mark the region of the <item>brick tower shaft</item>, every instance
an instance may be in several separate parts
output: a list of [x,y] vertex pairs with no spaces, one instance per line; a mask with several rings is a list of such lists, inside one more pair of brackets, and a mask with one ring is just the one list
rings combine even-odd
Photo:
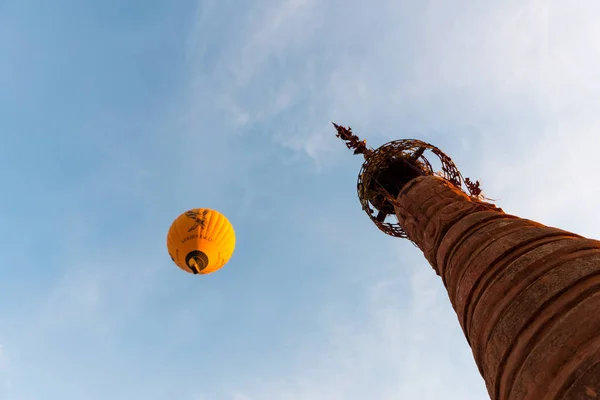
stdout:
[[397,198],[395,213],[408,237],[417,244],[444,284],[492,400],[533,400],[600,399],[600,242],[505,213],[500,209],[475,201],[446,180],[430,175],[414,178],[403,187]]

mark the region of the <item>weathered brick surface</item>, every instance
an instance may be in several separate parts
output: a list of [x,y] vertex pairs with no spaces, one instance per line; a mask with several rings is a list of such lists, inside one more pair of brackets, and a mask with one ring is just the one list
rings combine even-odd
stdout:
[[400,223],[412,240],[416,242],[436,272],[442,279],[492,400],[551,400],[600,399],[600,242],[572,233],[506,214],[500,209],[474,202],[443,179],[429,176],[414,179],[399,193],[396,211]]

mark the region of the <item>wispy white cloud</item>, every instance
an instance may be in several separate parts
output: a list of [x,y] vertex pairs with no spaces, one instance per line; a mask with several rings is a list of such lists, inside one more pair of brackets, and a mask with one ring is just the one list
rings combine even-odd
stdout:
[[[507,1],[474,5],[468,1],[388,2],[346,4],[335,0],[324,2],[271,1],[247,8],[248,17],[236,19],[237,28],[224,39],[216,67],[208,73],[197,54],[205,54],[207,46],[190,45],[190,54],[196,54],[195,82],[207,82],[220,93],[216,106],[237,134],[252,134],[257,130],[283,148],[307,155],[320,167],[338,163],[346,148],[335,137],[330,121],[349,125],[374,146],[391,139],[415,137],[434,143],[453,157],[465,175],[481,180],[486,193],[508,211],[547,223],[554,222],[592,234],[595,229],[584,216],[593,210],[597,189],[586,183],[600,162],[594,154],[600,122],[596,111],[600,89],[599,62],[600,32],[594,19],[597,4],[589,0],[577,10],[558,1]],[[393,278],[363,283],[371,292],[357,295],[369,311],[353,320],[353,311],[329,304],[327,344],[303,345],[306,356],[293,373],[265,377],[271,383],[240,385],[238,394],[252,399],[425,398],[487,398],[487,393],[441,283],[417,253],[411,273],[411,299],[406,303],[406,285]],[[220,12],[215,6],[205,12],[199,25],[207,24],[209,14]],[[571,208],[574,197],[584,198],[577,212]],[[318,234],[325,238],[337,233],[323,227]],[[560,216],[567,212],[577,223]]]
[[[182,84],[182,96],[167,107],[172,111],[132,119],[107,105],[140,89],[128,83],[140,73],[122,76],[115,85],[113,70],[139,71],[137,58],[131,64],[112,64],[114,46],[93,50],[86,68],[102,54],[98,86],[49,113],[48,104],[24,97],[23,106],[38,111],[40,125],[22,125],[22,120],[3,130],[48,132],[48,120],[77,131],[72,137],[53,137],[48,146],[77,145],[83,160],[71,159],[72,150],[40,160],[24,153],[36,172],[18,178],[25,182],[22,199],[31,198],[30,185],[42,185],[49,215],[35,216],[35,225],[45,228],[43,238],[28,236],[17,210],[10,218],[20,239],[14,243],[16,268],[5,289],[19,282],[27,296],[4,309],[1,340],[6,346],[10,363],[0,357],[0,372],[14,378],[14,399],[38,398],[29,388],[29,373],[39,377],[37,389],[56,398],[164,398],[227,400],[487,398],[482,382],[440,280],[409,243],[381,236],[360,211],[354,186],[359,165],[334,135],[330,120],[352,126],[373,145],[402,137],[420,137],[448,151],[466,175],[481,179],[488,196],[499,199],[499,205],[518,214],[598,237],[594,199],[600,194],[590,182],[597,165],[600,32],[594,17],[600,5],[586,0],[577,9],[557,1],[466,2],[265,0],[249,2],[198,1],[196,22],[188,39],[188,66],[180,80],[160,81],[171,88],[174,81]],[[173,271],[164,249],[165,230],[178,209],[217,205],[235,220],[240,233],[237,259],[222,273],[199,281]],[[71,127],[72,106],[103,93],[104,104],[86,104],[101,114],[79,114],[86,121]],[[0,66],[0,83],[22,70],[31,54],[43,59],[31,45],[27,55]],[[124,39],[138,55],[151,50],[153,42],[143,28]],[[43,245],[48,265],[20,259],[26,250]],[[44,170],[77,171],[69,182],[37,177]],[[27,30],[27,12],[23,11],[18,32],[1,23],[2,39]],[[60,71],[34,71],[39,81],[59,82]],[[62,40],[52,37],[46,51],[56,50],[54,39],[65,53],[80,48],[78,38],[67,51]],[[35,85],[39,93],[53,98],[56,87]],[[0,49],[14,55],[14,42],[0,39]],[[145,91],[142,97],[163,99],[164,91]],[[339,174],[338,167],[347,163],[357,168],[354,172]],[[28,88],[33,82],[27,74],[14,81]],[[162,75],[144,62],[144,72],[156,78]],[[81,131],[94,140],[78,140]]]
[[[304,50],[303,46],[313,34],[308,27],[314,26],[313,17],[320,3],[315,0],[284,0],[275,2],[260,2],[257,6],[252,8],[242,28],[243,40],[239,42],[239,46],[228,61],[228,66],[236,79],[234,83],[236,87],[244,87],[249,84],[250,80],[267,67],[266,63],[273,57],[278,55],[285,57],[291,52]],[[281,93],[272,104],[281,105]],[[286,86],[292,82],[285,82]]]

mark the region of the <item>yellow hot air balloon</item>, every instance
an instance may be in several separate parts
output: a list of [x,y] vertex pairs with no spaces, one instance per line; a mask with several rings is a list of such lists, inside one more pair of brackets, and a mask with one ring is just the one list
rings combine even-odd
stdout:
[[222,214],[214,210],[206,208],[194,208],[180,215],[174,220],[167,235],[167,246],[169,254],[176,265],[183,270],[195,274],[209,274],[223,267],[230,259],[234,251],[236,239],[233,227],[228,219]]

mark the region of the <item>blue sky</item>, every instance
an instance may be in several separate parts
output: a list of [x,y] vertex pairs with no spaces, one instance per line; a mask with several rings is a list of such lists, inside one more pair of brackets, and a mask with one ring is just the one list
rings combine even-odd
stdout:
[[[0,398],[8,400],[130,399],[245,400],[483,399],[488,396],[442,284],[416,247],[380,233],[359,208],[355,184],[361,161],[336,138],[330,120],[350,126],[374,148],[391,139],[416,138],[438,145],[452,157],[466,176],[481,180],[485,192],[506,211],[592,237],[600,237],[596,179],[600,96],[598,2],[583,0],[574,8],[556,0],[509,0],[476,4],[463,0],[400,1],[372,0],[141,1],[5,0],[0,3],[0,164],[1,204],[0,301]],[[194,207],[211,207],[223,212],[236,227],[237,249],[228,266],[214,274],[199,277],[183,273],[169,259],[165,243],[168,226],[179,213]]]

